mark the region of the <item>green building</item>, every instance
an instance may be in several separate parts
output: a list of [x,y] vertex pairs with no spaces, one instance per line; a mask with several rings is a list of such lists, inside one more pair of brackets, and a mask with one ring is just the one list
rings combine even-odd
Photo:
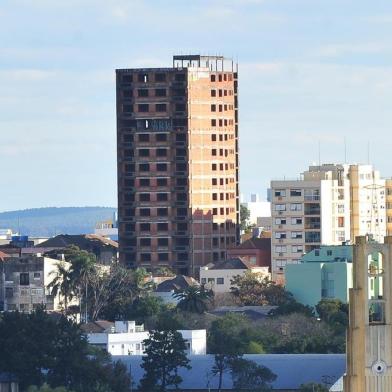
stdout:
[[353,249],[351,245],[341,245],[339,246],[321,246],[320,249],[315,249],[303,256],[299,264],[290,264],[286,266],[286,289],[292,293],[297,301],[307,305],[314,306],[322,299],[329,298],[336,298],[347,304],[349,296],[349,290],[352,286],[352,269]]

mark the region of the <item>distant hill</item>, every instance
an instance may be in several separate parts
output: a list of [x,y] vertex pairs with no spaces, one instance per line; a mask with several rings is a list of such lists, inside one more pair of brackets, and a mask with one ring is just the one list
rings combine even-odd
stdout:
[[103,220],[111,219],[116,209],[111,207],[51,207],[47,208],[40,208],[6,212],[0,213],[0,229],[10,228],[22,235],[50,237],[59,234],[78,234],[93,233],[96,223]]

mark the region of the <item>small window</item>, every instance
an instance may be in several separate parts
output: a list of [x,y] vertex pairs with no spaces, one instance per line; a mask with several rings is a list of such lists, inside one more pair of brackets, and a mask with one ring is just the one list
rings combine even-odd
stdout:
[[158,148],[156,151],[156,156],[161,157],[166,157],[167,155],[167,149],[165,148]]
[[158,261],[167,261],[169,260],[169,256],[168,253],[158,253]]
[[139,154],[137,154],[141,157],[149,157],[150,154],[150,150],[148,149],[139,149]]
[[132,80],[132,75],[123,75],[122,77],[122,81],[125,83],[130,83],[134,80]]
[[141,238],[140,241],[140,246],[150,246],[151,244],[151,239],[149,238]]
[[217,137],[217,135],[216,134],[212,134],[211,137],[211,141],[216,141]]
[[186,110],[186,105],[184,104],[176,104],[175,107],[175,111],[180,112],[182,112]]
[[148,112],[149,110],[149,105],[147,104],[139,104],[138,107],[138,112]]
[[211,105],[211,110],[212,112],[216,112],[216,105],[214,104]]
[[216,97],[216,90],[212,89],[214,90],[211,90],[211,97]]
[[[140,256],[142,262],[150,262],[151,260],[151,254],[149,253],[141,253]],[[139,350],[140,348],[140,344],[136,344],[136,349]],[[137,347],[138,345],[139,347],[139,348]]]
[[139,134],[138,137],[139,142],[149,142],[150,139],[150,135],[148,134]]
[[217,278],[216,282],[218,286],[219,285],[223,285],[224,283],[224,278]]
[[211,82],[215,82],[216,80],[216,75],[211,75],[210,78]]
[[142,193],[140,194],[139,195],[139,200],[142,201],[150,201],[150,194],[148,193]]
[[139,227],[140,227],[140,231],[147,232],[151,231],[150,230],[150,223],[141,223]]
[[20,273],[20,285],[27,285],[31,284],[29,282],[29,273]]
[[150,186],[150,179],[146,178],[142,178],[138,180],[140,181],[139,182],[140,186]]
[[168,199],[168,193],[157,193],[157,201],[167,201]]
[[168,208],[157,208],[157,216],[168,216]]
[[155,137],[157,142],[163,142],[167,141],[167,134],[163,133],[159,133],[158,135],[157,133]]
[[294,197],[298,197],[302,196],[302,192],[301,189],[291,189],[290,192],[290,196]]
[[155,82],[165,82],[166,80],[166,74],[164,73],[156,73],[155,76]]
[[276,191],[275,189],[275,197],[285,197],[286,195],[286,190],[281,189],[277,189]]
[[150,209],[148,208],[141,208],[140,211],[140,216],[150,216]]
[[168,223],[158,223],[157,226],[157,230],[160,231],[168,231]]
[[166,104],[156,104],[156,107],[155,108],[157,112],[165,112],[166,110]]
[[41,273],[39,272],[34,272],[33,276],[35,280],[36,279],[40,279],[41,277]]
[[156,89],[155,92],[155,96],[158,97],[165,97],[166,95],[166,89]]
[[160,172],[166,172],[167,170],[167,164],[165,163],[158,163],[156,166],[156,170]]
[[148,97],[148,90],[146,89],[138,89],[138,97]]
[[212,119],[211,121],[211,125],[212,127],[216,127],[216,119]]
[[167,184],[168,182],[166,178],[157,178],[157,186],[167,186]]
[[158,246],[161,247],[167,247],[169,245],[169,241],[168,238],[158,238]]
[[179,74],[175,74],[175,80],[178,81],[185,81],[185,74],[183,73],[177,73]]
[[127,105],[123,105],[123,113],[132,113],[133,109],[133,105],[125,104]]
[[150,165],[147,163],[143,163],[139,164],[139,171],[144,172],[148,172],[150,169]]

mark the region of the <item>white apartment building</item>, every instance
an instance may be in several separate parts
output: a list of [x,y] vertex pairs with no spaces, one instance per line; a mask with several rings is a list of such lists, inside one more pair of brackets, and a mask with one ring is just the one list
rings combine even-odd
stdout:
[[311,166],[296,180],[271,181],[272,202],[271,206],[272,220],[272,278],[279,283],[284,283],[284,271],[287,264],[298,263],[302,255],[322,245],[339,245],[343,242],[349,241],[353,244],[356,236],[372,234],[375,240],[382,242],[386,232],[385,185],[385,180],[380,178],[380,174],[370,165],[324,164],[320,166]]
[[[143,339],[144,340],[149,338],[149,331],[145,331],[143,325],[136,325],[135,321],[116,321],[110,329],[101,332],[91,333],[87,333],[88,342],[93,345],[104,349],[112,355],[143,355],[144,353]],[[188,355],[206,355],[206,330],[179,330],[178,332],[181,334],[186,343]]]

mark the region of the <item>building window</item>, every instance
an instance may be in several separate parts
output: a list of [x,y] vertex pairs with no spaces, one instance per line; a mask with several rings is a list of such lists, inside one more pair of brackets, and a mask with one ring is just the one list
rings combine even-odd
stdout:
[[166,178],[157,178],[157,186],[163,187],[161,186],[167,186],[167,184],[168,182]]
[[156,151],[156,156],[161,157],[166,157],[167,155],[167,149],[165,148],[158,148]]
[[167,261],[169,260],[169,256],[168,253],[158,253],[158,261]]
[[157,226],[157,230],[160,231],[168,231],[168,223],[158,223]]
[[140,256],[141,261],[144,262],[150,262],[151,260],[151,254],[149,253],[141,253]]
[[147,134],[139,134],[138,137],[139,142],[149,142],[150,138],[149,136],[151,135]]
[[150,153],[150,150],[148,149],[139,149],[138,153],[139,152],[138,156],[139,154],[139,157],[149,157]]
[[33,276],[35,280],[36,279],[40,279],[41,277],[41,273],[39,272],[34,272]]
[[275,197],[285,197],[286,195],[286,190],[284,189],[276,189],[274,195],[275,193]]
[[148,97],[148,90],[146,89],[138,89],[138,97]]
[[275,224],[278,225],[285,225],[286,223],[286,218],[275,218]]
[[157,133],[155,137],[157,142],[163,142],[167,141],[167,134],[163,133]]
[[140,241],[140,246],[144,246],[143,247],[147,246],[151,246],[151,239],[149,238],[141,238]]
[[294,225],[301,225],[302,223],[302,218],[293,217],[292,219],[291,217],[291,224]]
[[168,208],[157,208],[157,216],[168,216]]
[[211,112],[216,112],[216,106],[217,105],[213,104],[211,106]]
[[286,209],[286,205],[284,204],[275,204],[275,211],[285,211]]
[[302,190],[300,189],[291,189],[290,192],[290,196],[293,197],[298,197],[302,196]]
[[140,223],[140,231],[147,232],[151,231],[150,230],[150,223]]
[[12,298],[14,294],[14,291],[12,287],[6,287],[5,290],[5,297],[8,298]]
[[146,178],[142,178],[138,180],[140,181],[139,182],[140,186],[150,186],[150,179]]
[[223,285],[224,283],[224,278],[217,278],[216,282],[218,286],[219,285]]
[[148,208],[141,208],[140,211],[140,216],[150,216],[150,209]]
[[292,253],[303,253],[303,246],[301,245],[292,245]]
[[157,201],[167,201],[168,199],[168,194],[166,193],[157,193]]
[[211,90],[211,97],[216,97],[216,90],[212,89],[214,90]]
[[158,163],[156,166],[157,171],[162,172],[168,171],[167,170],[167,164],[165,163]]
[[156,89],[155,92],[155,96],[158,97],[165,97],[166,95],[166,89]]
[[143,73],[139,73],[141,74],[138,74],[138,82],[147,83],[148,81],[148,74]]
[[29,282],[29,273],[20,273],[20,285],[27,285],[31,284]]
[[138,112],[148,112],[149,110],[149,105],[147,104],[139,104],[138,107]]
[[327,250],[327,256],[332,256],[332,252],[333,254],[332,250]]
[[287,252],[287,248],[286,245],[276,245],[275,248],[275,252],[278,253],[285,253]]
[[150,194],[148,193],[141,193],[139,196],[139,201],[150,201]]
[[158,246],[161,247],[167,247],[169,245],[169,241],[168,238],[158,238]]
[[275,232],[275,239],[285,239],[286,237],[286,232]]
[[144,172],[148,172],[150,169],[150,165],[147,163],[141,163],[143,164],[139,164],[139,171]]
[[302,204],[298,203],[294,203],[290,205],[290,210],[293,211],[302,211]]
[[155,76],[155,82],[165,82],[166,80],[166,74],[164,73],[156,73]]
[[166,104],[156,104],[156,107],[155,105],[156,112],[165,112],[166,110]]
[[302,239],[303,237],[303,233],[299,231],[295,231],[291,232],[291,238],[294,239]]

